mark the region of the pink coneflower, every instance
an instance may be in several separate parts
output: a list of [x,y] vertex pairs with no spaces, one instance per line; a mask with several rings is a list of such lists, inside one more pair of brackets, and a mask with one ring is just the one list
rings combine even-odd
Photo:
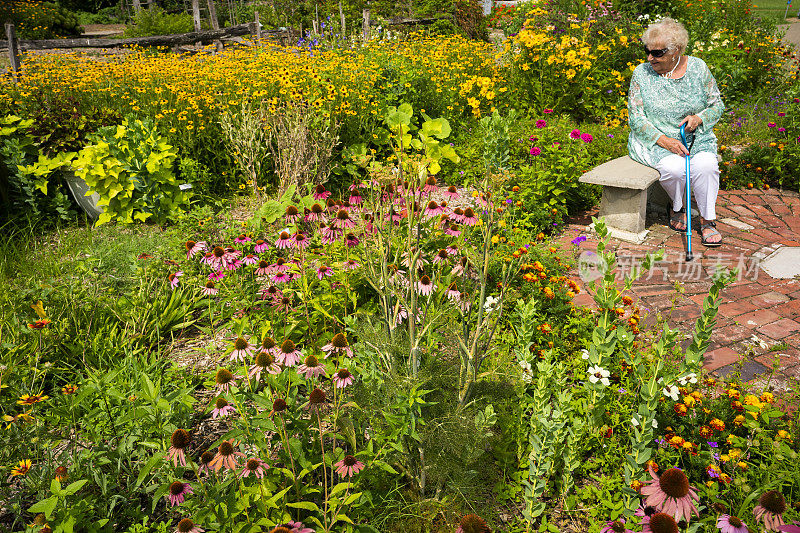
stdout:
[[236,457],[244,457],[244,454],[236,450],[236,445],[233,439],[230,439],[221,443],[214,458],[209,465],[214,471],[218,471],[224,467],[233,471],[239,466],[236,461]]
[[233,242],[237,244],[243,244],[241,243],[251,242],[252,240],[248,235],[244,234],[240,234],[237,238],[235,238]]
[[279,374],[281,370],[273,354],[272,349],[258,352],[255,357],[254,363],[249,370],[248,377],[257,381],[260,381],[262,372],[264,372],[275,375]]
[[425,193],[432,193],[438,191],[437,181],[434,176],[429,176],[426,180],[424,186],[422,190]]
[[255,350],[255,347],[242,337],[238,337],[234,342],[233,346],[233,350],[230,355],[230,361],[236,361],[243,362],[253,354]]
[[460,519],[458,528],[456,529],[456,533],[491,533],[491,530],[485,520],[474,514],[469,514],[464,516]]
[[332,379],[334,383],[336,388],[343,389],[353,383],[354,377],[350,371],[346,368],[341,368],[334,373]]
[[201,289],[202,296],[214,296],[218,294],[219,290],[215,286],[214,282],[209,280]]
[[292,274],[288,272],[278,272],[272,277],[273,282],[278,283],[285,283],[290,282],[293,278]]
[[268,288],[263,290],[262,295],[262,299],[270,299],[270,298],[274,299],[282,297],[283,293],[278,287],[274,285],[270,285]]
[[211,252],[204,257],[205,262],[214,270],[221,270],[224,266],[224,259],[226,254],[224,248],[217,246],[216,245]]
[[350,216],[347,210],[341,208],[337,213],[332,223],[334,227],[341,230],[348,229],[353,227],[357,224]]
[[332,354],[344,353],[349,357],[353,357],[353,351],[349,344],[348,340],[343,333],[338,333],[334,335],[329,344],[322,347],[322,350],[326,353],[326,358]]
[[313,355],[308,355],[305,360],[304,363],[298,366],[298,373],[303,374],[306,379],[316,378],[327,375],[323,365],[322,366],[317,358]]
[[247,265],[251,265],[255,264],[259,262],[259,258],[255,255],[251,254],[247,254],[242,260],[243,263]]
[[223,397],[218,397],[215,401],[213,410],[212,411],[212,418],[222,417],[236,412],[234,407]]
[[276,241],[275,245],[278,249],[282,249],[289,248],[292,244],[292,239],[290,234],[286,231],[282,231],[279,236],[278,240]]
[[361,265],[357,262],[356,261],[351,259],[352,260],[348,260],[343,264],[343,268],[346,270],[353,270],[358,269]]
[[437,222],[437,227],[444,230],[445,229],[450,225],[450,218],[449,213],[444,213],[446,214],[441,214],[438,223]]
[[326,206],[327,210],[331,213],[336,213],[339,209],[340,203],[335,200],[331,198],[329,198],[326,202]]
[[242,471],[239,473],[241,478],[248,477],[252,473],[257,479],[261,479],[264,475],[269,467],[266,462],[256,457],[252,457],[246,461]]
[[721,514],[717,520],[716,525],[719,530],[723,533],[748,533],[748,527],[737,517],[726,514]]
[[445,294],[450,300],[457,300],[460,296],[460,292],[457,287],[455,282],[452,282],[448,287],[448,288]]
[[293,308],[293,301],[291,297],[283,295],[279,298],[275,298],[273,303],[273,307],[285,313],[290,312]]
[[417,284],[417,292],[421,295],[425,296],[429,296],[436,288],[436,286],[427,275],[422,275]]
[[345,241],[346,245],[348,248],[352,248],[357,246],[361,243],[357,236],[353,233],[348,233],[345,237]]
[[457,228],[459,227],[453,224],[448,224],[444,231],[444,233],[448,235],[457,237],[457,236],[461,235],[462,232]]
[[172,433],[170,440],[171,445],[166,455],[167,459],[172,461],[174,466],[177,467],[179,463],[182,466],[186,466],[185,451],[191,442],[191,435],[186,430],[178,429]]
[[263,259],[258,262],[258,266],[255,272],[256,276],[264,276],[269,274],[271,270],[270,263]]
[[257,253],[261,253],[268,250],[269,248],[269,243],[262,239],[259,239],[255,241],[254,252]]
[[293,246],[298,249],[302,250],[308,247],[310,243],[309,239],[304,234],[300,232],[296,232],[292,237]]
[[[241,257],[243,251],[235,249],[231,247],[226,247],[225,250],[226,257],[231,260]],[[249,236],[248,239],[249,241]]]
[[778,530],[784,533],[800,533],[800,522],[796,521],[792,524],[779,526]]
[[412,263],[420,267],[429,263],[422,255],[417,255],[418,248],[413,245],[410,249],[402,254],[402,264],[407,267],[412,268]]
[[326,403],[327,399],[325,392],[318,388],[314,388],[309,395],[309,400],[306,408],[311,411],[315,411],[319,409],[322,405]]
[[348,199],[348,201],[351,205],[356,206],[360,206],[363,202],[363,198],[358,190],[354,190],[351,194]]
[[168,276],[168,279],[172,288],[173,289],[178,288],[177,287],[179,283],[179,277],[183,275],[183,271],[178,271],[174,273],[173,273]]
[[449,186],[444,194],[445,197],[450,200],[456,200],[460,198],[461,197],[456,187],[451,185],[452,186]]
[[300,218],[300,214],[297,208],[292,205],[286,207],[284,218],[288,224],[293,224]]
[[646,523],[642,523],[643,528],[642,533],[679,533],[679,529],[676,520],[670,515],[666,513],[660,512],[652,515]]
[[207,450],[202,453],[198,459],[198,473],[202,474],[202,473],[211,471],[210,464],[216,454],[211,450]]
[[173,533],[203,533],[205,530],[196,525],[192,520],[188,518],[183,518],[178,524]]
[[364,468],[364,464],[359,461],[352,455],[346,455],[345,457],[334,465],[338,474],[343,477],[351,477],[360,472]]
[[243,262],[237,259],[232,259],[232,260],[226,263],[224,267],[226,270],[233,271],[238,270],[243,264]]
[[677,468],[667,469],[660,477],[650,468],[651,479],[641,488],[641,493],[646,496],[645,505],[654,507],[665,513],[674,516],[677,521],[684,518],[689,522],[692,512],[699,516],[698,511],[692,500],[698,501],[699,497],[695,491],[690,485],[688,479],[683,471]]
[[472,208],[468,208],[464,210],[463,216],[459,222],[465,225],[472,226],[476,224],[478,220]]
[[464,211],[460,208],[456,207],[448,216],[453,222],[460,223],[462,222],[464,215]]
[[189,483],[184,483],[180,481],[175,481],[169,485],[168,497],[169,501],[172,506],[177,506],[184,502],[186,495],[194,493]]
[[291,265],[287,263],[285,259],[279,257],[274,264],[273,263],[270,267],[273,272],[283,272],[288,271],[291,267]]
[[585,143],[590,143],[593,141],[593,137],[592,135],[588,133],[585,133],[581,135],[581,140]]
[[302,357],[302,353],[296,349],[294,342],[287,338],[280,346],[280,347],[276,352],[275,356],[278,362],[288,367],[299,363]]
[[467,257],[462,256],[460,260],[456,263],[451,272],[451,274],[456,275],[462,275],[470,265]]
[[317,270],[317,278],[320,280],[327,276],[328,277],[332,276],[334,273],[333,269],[325,265],[321,265]]
[[446,246],[445,251],[449,254],[447,255],[453,256],[457,255],[460,253],[459,248],[455,245],[453,244]]
[[449,255],[446,249],[440,249],[434,257],[433,260],[433,264],[437,264],[442,262],[446,262],[449,258]]
[[323,221],[325,218],[325,212],[323,207],[319,203],[315,203],[305,215],[305,221],[310,222]]
[[424,212],[425,216],[429,217],[433,217],[438,216],[444,213],[445,209],[439,205],[436,201],[432,200],[428,202]]
[[204,241],[195,242],[195,241],[190,240],[185,243],[185,247],[187,251],[187,259],[191,258],[195,255],[206,250],[207,248],[207,243]]
[[579,129],[574,129],[570,132],[569,137],[572,139],[580,139],[581,135],[581,133]]
[[219,281],[225,278],[226,274],[220,270],[219,271],[215,271],[210,273],[208,276],[208,280],[213,281]]
[[762,521],[767,531],[777,531],[779,526],[785,525],[782,516],[785,512],[787,508],[785,499],[781,493],[776,490],[770,490],[759,497],[759,503],[755,507],[753,511],[755,517],[757,521]]
[[313,195],[314,200],[325,200],[329,198],[331,194],[322,184],[318,184],[315,188]]
[[535,126],[537,129],[541,129],[545,127],[546,127],[547,123],[545,120],[541,119],[540,119],[536,121]]
[[229,392],[231,386],[236,386],[236,379],[242,377],[233,374],[233,373],[226,369],[219,369],[215,375],[215,385],[218,391],[226,393]]
[[289,521],[283,526],[290,530],[290,533],[316,533],[312,528],[308,528],[301,522]]
[[534,146],[530,148],[529,154],[532,156],[539,156],[541,153],[541,148]]
[[601,529],[600,533],[635,533],[631,530],[627,529],[625,519],[621,518],[613,521],[608,521],[606,526],[602,529]]
[[404,218],[404,214],[395,210],[394,208],[391,208],[385,216],[385,221],[391,221],[395,226],[399,225],[399,222]]

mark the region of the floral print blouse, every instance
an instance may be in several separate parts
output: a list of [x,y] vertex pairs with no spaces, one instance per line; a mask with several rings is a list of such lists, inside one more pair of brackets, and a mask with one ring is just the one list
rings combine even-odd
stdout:
[[632,159],[649,166],[654,166],[664,157],[673,153],[655,144],[662,134],[680,140],[679,124],[687,115],[700,115],[703,123],[695,130],[695,141],[691,151],[692,155],[701,152],[717,153],[717,142],[713,128],[725,110],[716,81],[703,60],[692,56],[687,56],[688,61],[685,75],[676,79],[666,78],[657,74],[649,63],[643,63],[636,67],[632,76],[629,93],[628,108],[630,132],[628,143],[629,154]]

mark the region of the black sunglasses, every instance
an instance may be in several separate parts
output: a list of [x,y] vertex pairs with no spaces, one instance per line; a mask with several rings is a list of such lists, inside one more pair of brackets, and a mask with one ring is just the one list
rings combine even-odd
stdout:
[[669,50],[669,48],[658,49],[652,50],[648,49],[645,45],[644,50],[644,51],[647,56],[651,55],[656,58],[659,58],[665,55]]

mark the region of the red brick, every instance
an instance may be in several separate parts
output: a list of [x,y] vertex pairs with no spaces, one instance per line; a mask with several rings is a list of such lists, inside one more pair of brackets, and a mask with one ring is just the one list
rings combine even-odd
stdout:
[[795,318],[800,315],[800,300],[794,299],[787,302],[771,307],[771,311],[772,310],[783,318]]
[[790,297],[775,291],[770,291],[765,293],[752,297],[751,302],[756,306],[762,308],[767,308],[790,301]]
[[776,350],[767,352],[757,357],[756,360],[760,363],[769,368],[773,367],[776,356],[779,360],[779,371],[800,364],[800,351],[796,349],[790,348],[783,350]]
[[745,202],[741,202],[741,204],[733,204],[728,207],[740,216],[756,217],[757,215],[746,206]]
[[777,204],[770,206],[774,214],[782,217],[786,215],[792,215],[792,209],[784,204]]
[[705,353],[703,366],[711,372],[727,365],[734,364],[739,361],[740,355],[735,351],[727,347],[722,347]]
[[757,308],[753,304],[745,300],[739,300],[731,303],[727,303],[719,305],[719,314],[728,317],[736,317],[752,311]]
[[701,315],[701,308],[695,304],[693,305],[688,305],[676,308],[672,312],[670,317],[673,322],[685,322],[690,321],[694,322]]
[[757,328],[758,332],[773,339],[779,340],[789,336],[794,332],[800,329],[800,323],[790,319],[782,319]]
[[770,228],[774,228],[780,231],[785,231],[789,228],[787,224],[780,218],[776,216],[772,215],[762,215],[761,220]]
[[772,216],[772,212],[765,206],[754,203],[748,206],[748,209],[760,217]]
[[759,327],[779,320],[782,318],[779,314],[768,309],[759,309],[759,310],[747,313],[739,317],[739,320],[743,325],[751,327]]
[[752,334],[753,329],[736,324],[720,327],[714,330],[712,338],[722,344],[728,344],[737,342],[749,338]]

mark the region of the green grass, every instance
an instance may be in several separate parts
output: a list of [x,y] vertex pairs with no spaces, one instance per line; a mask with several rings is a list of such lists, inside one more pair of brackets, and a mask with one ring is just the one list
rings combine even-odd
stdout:
[[[783,22],[787,4],[785,0],[757,0],[753,3],[755,7],[754,11],[766,17],[777,18],[779,23]],[[800,0],[792,0],[792,3],[789,7],[788,17],[795,17],[800,7]]]

